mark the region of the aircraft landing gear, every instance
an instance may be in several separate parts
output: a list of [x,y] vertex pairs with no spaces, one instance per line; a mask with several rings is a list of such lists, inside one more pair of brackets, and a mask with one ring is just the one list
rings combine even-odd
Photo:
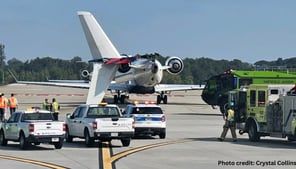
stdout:
[[125,103],[125,99],[130,97],[126,96],[128,95],[122,94],[119,92],[121,91],[117,91],[117,95],[114,95],[114,99],[113,97],[114,101],[114,104],[117,104],[119,101],[122,105],[123,104]]
[[157,96],[157,104],[159,104],[161,103],[162,100],[164,104],[167,104],[168,97],[166,97],[168,96],[163,93],[165,92],[161,92],[161,94]]

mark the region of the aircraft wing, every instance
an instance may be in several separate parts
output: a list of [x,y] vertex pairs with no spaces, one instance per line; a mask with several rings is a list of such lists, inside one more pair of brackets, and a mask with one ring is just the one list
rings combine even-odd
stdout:
[[17,83],[22,84],[29,84],[36,85],[53,86],[63,87],[80,88],[84,88],[88,89],[90,86],[91,85],[87,82],[84,83],[80,82],[82,83],[78,82],[80,83],[68,82],[69,83],[65,82],[45,82],[29,81],[16,81]]
[[155,86],[155,92],[156,92],[160,93],[158,92],[174,91],[178,91],[195,90],[200,90],[204,89],[205,85],[192,85],[176,84],[159,84]]
[[89,83],[89,81],[85,80],[48,80],[48,82],[52,82],[63,83]]
[[[85,82],[77,80],[76,82],[74,79],[73,83],[70,79],[70,82],[66,82],[69,80],[51,80],[47,82],[28,81],[16,81],[16,83],[23,84],[39,85],[48,86],[66,87],[73,88],[83,88],[88,89],[90,88],[90,84],[89,82]],[[108,90],[117,90],[125,92],[128,92],[133,85],[126,84],[120,83],[111,83],[108,88]]]

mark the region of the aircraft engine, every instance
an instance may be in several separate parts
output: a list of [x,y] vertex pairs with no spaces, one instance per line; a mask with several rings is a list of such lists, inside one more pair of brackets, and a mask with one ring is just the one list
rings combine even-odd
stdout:
[[89,70],[82,70],[81,72],[81,76],[84,78],[89,78],[90,74],[88,71]]
[[120,73],[124,73],[128,72],[131,68],[130,68],[129,64],[121,64],[118,69],[118,70]]
[[184,66],[183,62],[180,58],[176,57],[171,57],[167,59],[165,63],[165,65],[171,67],[166,70],[171,74],[177,75],[178,74],[183,71]]

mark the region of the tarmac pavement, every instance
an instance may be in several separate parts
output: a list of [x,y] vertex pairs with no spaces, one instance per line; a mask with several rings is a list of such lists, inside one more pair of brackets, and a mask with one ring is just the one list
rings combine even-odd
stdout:
[[[20,150],[17,143],[11,142],[5,147],[0,147],[0,168],[19,169],[24,168],[28,169],[47,168],[57,168],[90,169],[107,168],[110,162],[111,168],[124,169],[197,169],[209,168],[213,169],[228,168],[295,168],[296,164],[296,146],[295,142],[289,142],[284,139],[278,139],[266,137],[259,142],[249,142],[247,135],[238,135],[238,141],[232,143],[229,132],[225,141],[221,142],[216,139],[222,132],[223,121],[218,109],[213,109],[202,101],[200,97],[201,91],[188,91],[186,92],[173,92],[169,97],[169,104],[160,106],[165,111],[167,122],[167,135],[166,139],[159,139],[157,136],[153,137],[148,136],[132,139],[130,147],[122,147],[120,141],[115,140],[111,142],[111,145],[101,145],[97,142],[92,148],[85,147],[84,143],[82,139],[74,139],[74,143],[65,143],[61,150],[55,150],[52,145],[42,144],[38,146],[33,146],[28,150]],[[60,120],[65,120],[65,114],[73,111],[76,106],[84,102],[86,99],[87,90],[66,88],[13,84],[0,87],[0,92],[4,92],[7,98],[11,93],[15,93],[19,101],[19,109],[26,109],[27,107],[41,105],[45,97],[51,100],[54,96],[61,104]],[[130,100],[156,100],[156,95],[130,95]],[[120,105],[123,109],[126,105]],[[111,98],[113,96],[109,95],[107,97]]]

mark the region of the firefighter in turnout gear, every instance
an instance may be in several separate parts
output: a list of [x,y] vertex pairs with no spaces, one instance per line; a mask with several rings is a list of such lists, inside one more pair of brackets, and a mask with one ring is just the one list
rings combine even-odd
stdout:
[[229,129],[231,130],[232,137],[234,142],[238,141],[237,140],[236,132],[235,131],[236,127],[235,118],[234,119],[235,115],[235,112],[232,106],[227,110],[227,111],[224,118],[225,122],[225,124],[223,126],[223,130],[221,134],[220,138],[218,138],[219,141],[223,141],[225,138]]
[[57,122],[59,113],[60,108],[59,104],[54,97],[52,100],[51,109],[52,113],[53,111],[54,120],[56,120]]

